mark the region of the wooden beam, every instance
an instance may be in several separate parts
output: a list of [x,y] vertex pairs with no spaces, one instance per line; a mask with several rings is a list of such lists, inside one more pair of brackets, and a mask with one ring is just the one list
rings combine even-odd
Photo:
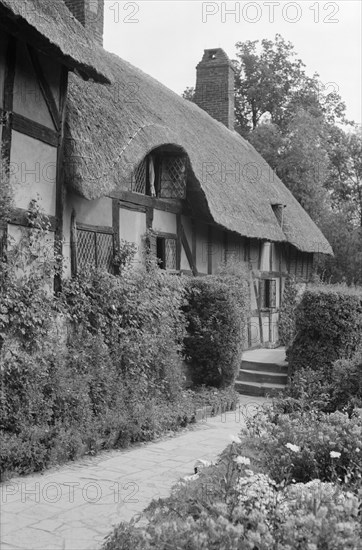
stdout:
[[192,250],[191,248],[192,254],[193,263],[196,267],[197,265],[197,237],[196,226],[196,222],[194,218],[193,217],[191,221],[192,237]]
[[190,209],[183,200],[177,199],[172,199],[168,200],[132,192],[133,191],[119,191],[117,190],[110,193],[109,197],[118,199],[125,202],[146,207],[149,207],[177,214],[190,214]]
[[62,115],[59,111],[55,100],[53,94],[44,74],[42,67],[40,63],[36,51],[32,47],[28,45],[28,50],[35,73],[42,93],[48,108],[49,113],[52,119],[56,131],[60,131]]
[[181,251],[182,235],[183,229],[181,221],[181,214],[177,214],[176,217],[177,232],[176,253],[176,270],[180,271],[181,267]]
[[182,223],[180,223],[180,227],[179,227],[181,239],[181,242],[186,254],[192,273],[194,276],[198,276],[198,270],[197,272],[196,262],[194,262],[194,258],[187,239]]
[[[66,111],[68,84],[68,70],[64,67],[62,67],[60,81],[60,107],[59,130],[59,145],[57,151],[56,182],[56,208],[57,228],[55,236],[55,250],[59,257],[63,258],[63,221],[65,184],[64,161],[64,145],[65,131]],[[61,276],[57,274],[54,280],[54,288],[55,292],[59,292],[61,289]]]
[[152,230],[153,226],[154,210],[152,207],[147,207],[146,210],[146,226],[147,230]]
[[212,274],[212,265],[213,245],[213,234],[212,227],[210,224],[208,227],[208,233],[207,252],[207,257],[208,271],[208,275]]
[[83,223],[76,223],[77,229],[87,231],[101,233],[113,234],[113,227],[109,226],[102,226]]
[[224,262],[226,263],[228,259],[228,232],[225,230],[223,234],[223,238],[224,252]]
[[[114,251],[117,253],[120,249],[120,214],[119,201],[116,199],[112,199],[112,223],[113,233]],[[119,274],[119,266],[115,265],[114,269],[115,275]]]
[[0,115],[3,123],[1,143],[1,151],[6,163],[10,164],[11,145],[12,137],[12,121],[13,101],[14,87],[16,64],[17,40],[13,37],[9,37],[7,48],[5,63],[4,95],[3,100],[3,110],[0,105]]
[[72,276],[76,276],[77,274],[77,234],[76,213],[74,209],[73,210],[71,216],[70,242],[71,254],[71,270]]
[[[30,227],[28,219],[28,210],[19,208],[13,208],[10,214],[9,218],[9,223],[13,225],[17,225],[25,227]],[[51,216],[47,215],[50,225],[50,231],[56,232],[57,227],[57,219],[55,216]]]
[[59,136],[58,132],[47,127],[17,113],[12,113],[12,119],[13,123],[12,125],[14,130],[52,146],[58,147],[59,143]]

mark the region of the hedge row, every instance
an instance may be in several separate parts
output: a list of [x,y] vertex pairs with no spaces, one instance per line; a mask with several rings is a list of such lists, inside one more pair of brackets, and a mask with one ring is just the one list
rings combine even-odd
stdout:
[[[183,391],[182,355],[185,344],[198,374],[197,366],[204,341],[208,342],[208,363],[202,363],[205,372],[222,372],[218,377],[194,376],[194,382],[224,387],[231,385],[240,357],[240,317],[238,307],[232,298],[234,288],[215,279],[201,285],[207,292],[208,303],[205,311],[201,300],[193,305],[193,318],[200,318],[201,332],[193,334],[195,353],[186,338],[191,325],[184,299],[200,284],[191,279],[172,276],[150,264],[135,270],[125,258],[121,267],[121,275],[117,277],[97,271],[65,282],[61,293],[55,299],[44,286],[44,273],[38,270],[25,270],[22,277],[15,277],[9,261],[2,265],[0,304],[0,427],[2,439],[0,466],[5,476],[10,472],[26,473],[43,469],[49,465],[102,449],[125,446],[133,442],[151,439],[164,431],[177,429],[194,420],[195,410],[203,403],[215,404],[215,400]],[[235,399],[235,393],[226,391],[218,406]],[[64,320],[60,336],[55,329],[60,318]],[[44,265],[47,275],[51,270],[51,263]]]
[[184,342],[184,353],[190,365],[190,370],[193,381],[195,385],[204,384],[219,387],[225,387],[234,383],[241,364],[244,334],[249,310],[249,290],[245,277],[232,275],[226,268],[219,275],[199,278],[190,279],[186,286],[186,304],[183,309],[187,320],[187,332]]
[[337,360],[350,358],[362,343],[362,290],[334,285],[324,285],[309,288],[305,291],[301,300],[296,309],[296,333],[292,344],[288,352],[288,358],[293,372],[301,368],[324,369],[328,373],[333,363]]

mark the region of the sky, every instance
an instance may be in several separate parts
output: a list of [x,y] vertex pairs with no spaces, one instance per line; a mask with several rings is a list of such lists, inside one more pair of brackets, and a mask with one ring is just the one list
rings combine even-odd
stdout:
[[195,86],[196,66],[202,57],[204,49],[222,47],[230,58],[235,58],[235,43],[250,40],[274,39],[277,32],[293,44],[298,57],[305,63],[307,74],[319,73],[322,85],[327,91],[337,90],[347,105],[347,118],[361,124],[362,117],[362,41],[362,0],[341,0],[337,2],[300,0],[296,3],[287,0],[271,1],[210,2],[195,0],[143,0],[131,1],[105,0],[105,24],[104,47],[151,75],[180,95],[187,86]]

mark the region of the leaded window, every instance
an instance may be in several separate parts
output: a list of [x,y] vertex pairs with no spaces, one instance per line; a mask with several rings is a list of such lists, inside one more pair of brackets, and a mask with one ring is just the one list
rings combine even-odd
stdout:
[[146,194],[147,184],[147,159],[145,158],[137,167],[133,174],[132,181],[132,191],[143,194]]
[[186,192],[186,157],[178,156],[165,156],[162,160],[161,166],[160,185],[160,191],[159,196],[162,198],[176,198],[181,199],[185,198]]
[[113,269],[114,248],[113,231],[108,232],[89,229],[82,229],[78,227],[77,230],[76,251],[77,259],[77,270],[79,274],[88,268],[94,268],[103,269],[111,273]]

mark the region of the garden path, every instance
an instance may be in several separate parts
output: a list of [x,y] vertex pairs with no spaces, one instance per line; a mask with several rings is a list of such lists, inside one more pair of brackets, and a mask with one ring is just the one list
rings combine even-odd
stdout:
[[188,429],[174,437],[135,446],[129,449],[105,452],[95,457],[90,457],[49,470],[44,473],[12,479],[0,485],[1,524],[1,550],[96,550],[100,548],[105,536],[111,532],[113,526],[123,520],[127,521],[145,508],[152,499],[168,496],[172,485],[182,477],[193,473],[194,463],[198,459],[214,460],[230,441],[230,434],[236,435],[245,423],[245,416],[253,413],[256,407],[265,402],[265,398],[241,396],[238,410],[214,417],[202,419],[192,429]]

